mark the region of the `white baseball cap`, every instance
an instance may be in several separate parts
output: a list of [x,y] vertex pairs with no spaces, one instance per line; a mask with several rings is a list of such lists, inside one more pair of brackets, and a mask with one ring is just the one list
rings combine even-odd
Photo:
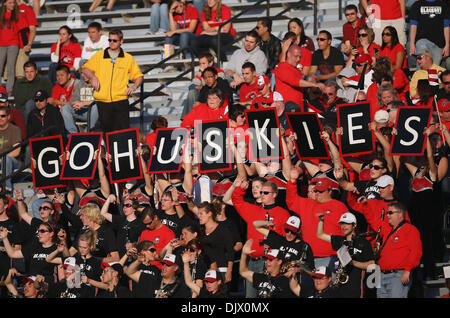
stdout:
[[346,223],[348,224],[357,223],[356,216],[349,212],[346,212],[341,216],[339,222],[337,223]]

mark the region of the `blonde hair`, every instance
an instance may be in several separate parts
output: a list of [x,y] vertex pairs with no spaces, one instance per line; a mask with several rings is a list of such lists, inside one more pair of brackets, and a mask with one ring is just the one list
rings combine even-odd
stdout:
[[79,240],[80,241],[88,242],[88,244],[90,248],[92,251],[95,250],[96,246],[97,238],[98,236],[97,231],[90,229],[88,229],[80,235]]
[[100,209],[97,205],[93,204],[87,204],[87,205],[83,207],[80,211],[80,216],[81,214],[86,217],[87,217],[90,221],[98,224],[102,224],[104,219],[101,215]]

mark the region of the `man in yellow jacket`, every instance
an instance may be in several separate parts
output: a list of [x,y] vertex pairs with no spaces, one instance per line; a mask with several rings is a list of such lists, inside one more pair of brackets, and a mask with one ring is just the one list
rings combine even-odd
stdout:
[[[129,109],[128,97],[143,83],[143,75],[135,59],[128,53],[124,52],[121,46],[123,43],[123,33],[118,29],[109,31],[109,48],[97,52],[89,61],[84,64],[82,71],[87,77],[90,83],[94,88],[94,98],[97,104],[101,126],[104,132],[115,131],[130,128]],[[129,87],[129,81],[135,83]]]

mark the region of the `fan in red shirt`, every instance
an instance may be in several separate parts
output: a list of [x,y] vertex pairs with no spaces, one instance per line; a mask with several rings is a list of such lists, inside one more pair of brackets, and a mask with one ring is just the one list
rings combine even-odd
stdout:
[[438,101],[437,105],[438,107],[439,115],[441,123],[447,127],[447,131],[448,129],[450,132],[450,102],[448,99],[444,98],[443,98],[439,100]]
[[[301,51],[301,57],[296,67],[302,71],[303,75],[309,75],[309,70],[311,66],[312,56],[312,51],[305,47],[300,45]],[[299,44],[296,42],[297,36],[294,32],[287,32],[284,37],[282,43],[282,51],[279,57],[279,62],[285,62],[286,60],[287,52],[291,45],[295,44]]]
[[358,38],[358,30],[362,26],[366,24],[358,17],[358,8],[354,5],[348,5],[344,8],[344,12],[347,22],[342,26],[343,34],[342,43],[341,47],[341,51],[347,55],[351,53],[352,47],[356,47]]
[[323,91],[325,85],[321,83],[316,83],[304,80],[302,72],[297,67],[298,64],[301,58],[301,48],[297,45],[293,44],[287,51],[286,62],[280,62],[272,72],[275,74],[275,78],[277,90],[283,97],[285,103],[290,102],[301,108],[303,104],[303,95],[302,88],[307,87],[318,87]]
[[242,67],[242,73],[244,81],[239,90],[240,102],[241,105],[248,105],[252,104],[253,100],[258,97],[264,96],[268,96],[270,93],[270,81],[268,77],[264,75],[257,76],[255,65],[250,62],[245,62]]
[[51,58],[52,62],[68,66],[71,71],[78,69],[78,64],[81,58],[82,49],[77,39],[70,28],[66,26],[62,26],[59,30],[59,34],[57,42],[52,45],[51,50]]
[[216,88],[213,88],[208,91],[207,96],[207,104],[200,104],[192,109],[184,118],[180,126],[186,128],[194,128],[195,121],[228,119],[228,103],[222,91]]
[[151,131],[145,138],[145,143],[151,147],[155,146],[157,134],[156,131],[159,128],[167,128],[168,126],[168,122],[166,118],[162,116],[156,116],[153,120],[151,124],[152,133]]
[[51,97],[49,99],[49,103],[57,107],[61,107],[69,103],[75,83],[76,79],[71,75],[68,67],[64,65],[59,65],[56,69],[56,76],[57,82],[53,88]]
[[[141,234],[138,241],[139,242],[147,240],[153,242],[155,246],[157,255],[171,240],[176,239],[174,232],[170,228],[163,224],[161,222],[155,210],[147,206],[142,213],[143,218],[143,222],[146,228]],[[152,261],[151,264],[156,266],[161,269],[162,265],[160,261]]]
[[394,69],[404,69],[407,67],[406,60],[406,51],[404,47],[399,43],[399,39],[395,28],[391,26],[388,26],[384,28],[382,35],[383,35],[383,42],[381,48],[380,56],[382,57],[387,56],[391,61]]

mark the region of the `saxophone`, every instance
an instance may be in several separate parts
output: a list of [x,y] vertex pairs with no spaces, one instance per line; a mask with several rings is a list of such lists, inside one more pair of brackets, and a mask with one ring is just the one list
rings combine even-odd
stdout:
[[302,269],[306,268],[305,267],[305,262],[306,254],[308,247],[306,243],[305,243],[303,248],[302,253],[299,259],[286,262],[287,263],[282,264],[280,271],[282,274],[286,273],[289,269],[295,267],[299,267]]
[[346,274],[344,268],[340,263],[339,266],[337,270],[336,269],[335,277],[332,283],[331,287],[338,287],[339,285],[343,285],[347,283],[349,279],[349,277],[347,273]]
[[177,279],[176,281],[173,288],[169,290],[165,290],[164,288],[169,284],[163,284],[163,282],[161,282],[161,284],[160,289],[157,290],[155,296],[155,298],[170,298],[174,294],[177,289],[179,285],[179,281]]

